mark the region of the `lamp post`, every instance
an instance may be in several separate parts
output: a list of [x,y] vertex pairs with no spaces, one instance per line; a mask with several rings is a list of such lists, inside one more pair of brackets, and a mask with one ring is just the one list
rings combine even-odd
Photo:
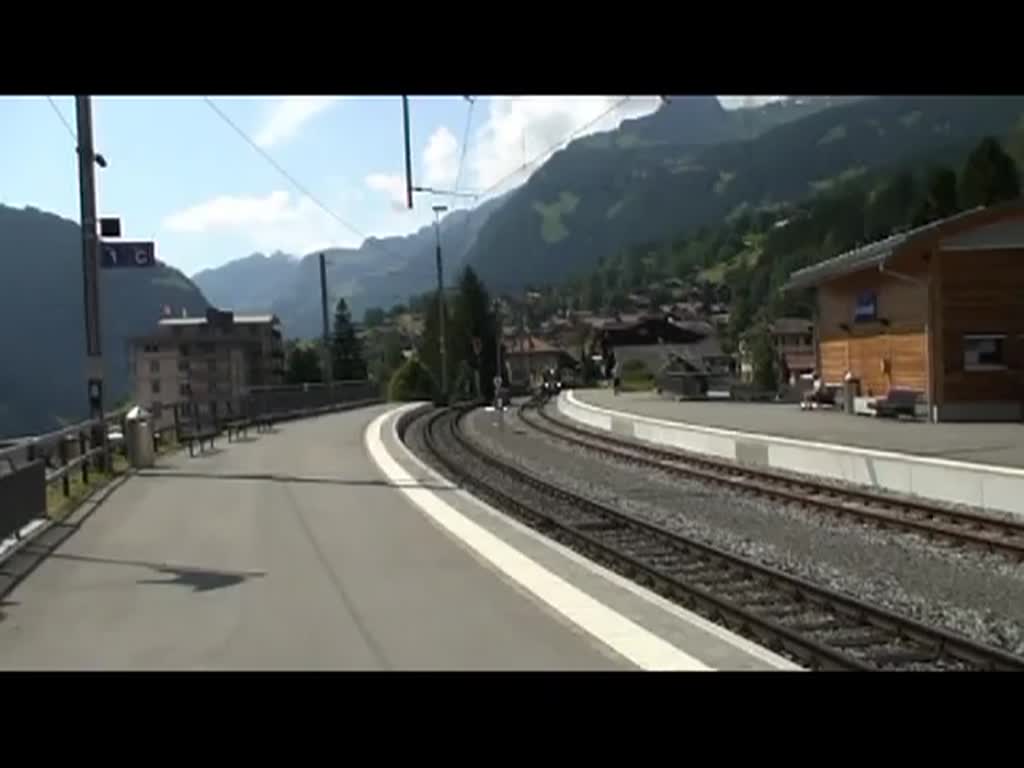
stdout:
[[449,209],[444,205],[434,205],[432,208],[435,214],[436,252],[437,287],[439,319],[439,340],[441,375],[441,391],[442,401],[447,405],[448,398],[447,361],[445,319],[445,304],[443,290],[443,278],[442,255],[440,233],[440,215]]
[[329,327],[326,276],[326,263],[325,254],[321,251],[319,258],[322,326],[323,348],[322,352],[323,382],[329,392],[333,381],[332,360],[330,346],[330,331]]
[[106,160],[94,150],[92,129],[91,98],[87,96],[75,96],[82,245],[82,257],[87,365],[86,369],[88,402],[91,419],[101,420],[94,432],[94,441],[98,438],[104,449],[101,461],[107,471],[111,471],[111,461],[107,445],[107,429],[102,420],[104,416],[103,365],[100,320],[99,266],[99,239],[97,233],[96,199],[94,163],[105,168]]

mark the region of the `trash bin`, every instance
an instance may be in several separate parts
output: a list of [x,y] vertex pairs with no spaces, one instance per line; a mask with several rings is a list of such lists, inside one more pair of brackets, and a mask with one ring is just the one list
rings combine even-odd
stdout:
[[131,466],[135,468],[144,468],[153,466],[155,462],[155,453],[153,437],[153,430],[150,413],[137,406],[126,414],[126,433],[125,437],[128,457]]
[[853,378],[848,378],[844,380],[843,391],[843,410],[848,414],[854,414],[855,410],[855,400],[860,394],[860,380]]

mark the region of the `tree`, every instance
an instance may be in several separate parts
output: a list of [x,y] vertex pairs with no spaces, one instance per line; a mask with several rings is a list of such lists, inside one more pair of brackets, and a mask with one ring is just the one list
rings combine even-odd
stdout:
[[385,311],[381,308],[375,308],[367,308],[364,313],[364,319],[363,323],[366,328],[374,328],[383,324],[387,318]]
[[286,381],[290,384],[321,382],[323,378],[320,349],[308,343],[301,342],[293,344],[288,352],[287,360]]
[[398,401],[429,400],[433,398],[436,388],[434,380],[424,365],[416,357],[408,360],[393,374],[389,386],[388,396],[390,400]]
[[748,337],[750,348],[751,363],[753,368],[753,383],[760,389],[775,392],[778,387],[778,375],[775,351],[772,344],[772,340],[767,326],[763,325],[752,332]]
[[336,305],[334,319],[334,330],[331,342],[331,362],[334,380],[365,380],[367,376],[367,369],[363,354],[362,346],[356,335],[345,299],[340,297]]
[[931,169],[926,177],[926,189],[925,198],[921,202],[916,210],[911,223],[916,227],[953,215],[958,210],[957,193],[957,180],[955,172],[948,168],[939,166]]
[[[461,272],[452,320],[452,329],[453,363],[456,369],[462,368],[466,376],[474,378],[474,387],[479,395],[487,399],[493,398],[493,379],[496,368],[496,326],[488,291],[471,267],[467,267]],[[480,351],[478,356],[474,347],[474,339],[479,340]]]
[[[907,223],[918,192],[914,176],[910,171],[899,174],[885,181],[869,196],[865,216],[865,235],[868,240],[875,240],[888,236],[896,227]],[[955,200],[955,175],[954,177],[954,202]]]
[[366,348],[366,356],[370,377],[376,382],[382,385],[388,385],[394,373],[404,362],[404,347],[401,336],[397,331],[391,330],[376,333]]
[[1014,199],[1020,196],[1020,185],[1017,167],[1014,161],[1003,149],[996,139],[989,137],[982,140],[968,157],[960,178],[959,198],[965,209],[977,206],[987,206],[1000,202]]

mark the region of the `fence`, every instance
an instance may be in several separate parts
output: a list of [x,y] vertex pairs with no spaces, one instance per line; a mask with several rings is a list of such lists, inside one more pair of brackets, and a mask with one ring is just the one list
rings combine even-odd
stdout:
[[329,384],[308,384],[255,387],[251,388],[247,397],[243,399],[240,410],[253,415],[272,416],[280,419],[312,415],[333,410],[339,407],[374,402],[380,399],[378,385],[368,381],[342,381]]
[[124,441],[111,434],[113,426],[118,426],[123,439],[126,409],[107,415],[104,419],[90,420],[43,435],[9,440],[0,444],[0,540],[14,534],[30,521],[47,515],[46,498],[48,488],[60,481],[64,498],[70,497],[73,473],[79,472],[83,483],[89,483],[90,472],[112,471],[114,453],[124,449]]

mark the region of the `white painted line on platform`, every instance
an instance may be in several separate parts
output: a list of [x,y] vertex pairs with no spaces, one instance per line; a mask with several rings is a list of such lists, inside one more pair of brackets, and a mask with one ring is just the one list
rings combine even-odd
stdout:
[[[780,670],[795,671],[806,671],[801,666],[684,608],[587,558],[562,544],[547,537],[526,525],[503,513],[463,489],[451,486],[452,491],[459,494],[518,532],[555,551],[565,558],[681,620],[696,626],[726,643]],[[449,482],[403,445],[397,435],[397,419],[391,423],[395,441],[403,447],[405,456],[423,472],[441,485]]]
[[846,453],[878,459],[898,460],[953,469],[960,469],[999,475],[1008,475],[1024,479],[1024,469],[997,465],[936,458],[913,454],[832,443],[826,443],[787,437],[768,433],[753,433],[680,421],[668,420],[627,411],[617,411],[579,400],[571,390],[564,393],[571,405],[603,415],[679,429],[683,429],[728,437],[769,441],[777,444]]
[[610,648],[642,669],[653,671],[711,671],[710,667],[611,609],[533,561],[493,534],[467,518],[429,489],[412,486],[414,479],[389,453],[380,434],[387,420],[420,405],[413,404],[379,415],[367,428],[364,439],[368,453],[388,479],[400,486],[400,490],[431,519],[496,568],[566,618]]

